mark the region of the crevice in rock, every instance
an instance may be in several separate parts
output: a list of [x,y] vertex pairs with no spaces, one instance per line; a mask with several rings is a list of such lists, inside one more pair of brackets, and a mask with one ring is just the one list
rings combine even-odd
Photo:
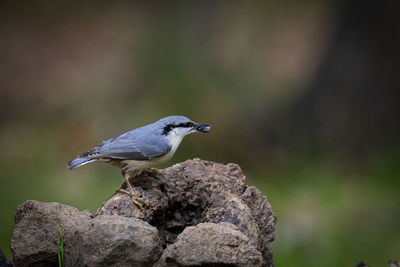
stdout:
[[170,244],[174,243],[177,237],[186,227],[196,225],[202,222],[202,216],[204,209],[202,209],[201,205],[196,205],[188,204],[183,201],[169,201],[168,206],[163,209],[155,211],[151,220],[148,221],[149,224],[157,228],[159,231],[160,240],[161,240],[163,248],[165,248]]

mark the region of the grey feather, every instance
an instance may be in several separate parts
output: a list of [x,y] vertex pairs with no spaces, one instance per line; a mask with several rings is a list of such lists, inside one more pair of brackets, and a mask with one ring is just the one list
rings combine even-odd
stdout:
[[138,129],[131,132],[126,133],[118,137],[104,142],[100,146],[89,152],[87,156],[91,158],[105,158],[120,159],[143,160],[151,159],[160,157],[164,155],[170,151],[171,147],[166,137],[154,136],[150,134],[142,134]]
[[79,157],[77,158],[76,158],[68,162],[68,168],[71,169],[71,170],[86,164],[92,162],[93,160],[94,159],[83,158]]
[[163,156],[171,150],[171,146],[166,136],[161,135],[163,127],[154,127],[175,122],[171,120],[164,120],[170,117],[168,117],[149,125],[144,126],[120,135],[114,138],[105,141],[97,147],[79,156],[82,157],[87,157],[92,159],[101,158],[119,159],[144,160],[156,158]]
[[68,167],[72,169],[93,161],[131,160],[147,160],[161,157],[171,151],[172,147],[166,133],[168,133],[168,129],[172,129],[171,125],[176,127],[188,122],[193,123],[191,120],[183,116],[170,116],[161,119],[151,124],[138,128],[102,142],[99,146],[87,152],[80,155],[75,159],[69,162]]

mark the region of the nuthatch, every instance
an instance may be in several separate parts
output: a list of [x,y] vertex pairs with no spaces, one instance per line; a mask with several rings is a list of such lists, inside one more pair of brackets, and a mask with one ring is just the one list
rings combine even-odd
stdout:
[[111,139],[104,141],[98,146],[70,161],[68,164],[68,169],[74,169],[88,163],[97,161],[108,162],[121,169],[126,183],[131,192],[121,189],[118,190],[122,193],[127,194],[131,197],[134,204],[141,208],[142,199],[138,198],[134,193],[128,178],[133,177],[143,170],[151,168],[151,170],[156,172],[158,171],[153,168],[171,159],[181,142],[184,136],[194,132],[209,132],[211,128],[210,125],[197,123],[183,116],[170,116],[161,119],[153,123],[125,133]]

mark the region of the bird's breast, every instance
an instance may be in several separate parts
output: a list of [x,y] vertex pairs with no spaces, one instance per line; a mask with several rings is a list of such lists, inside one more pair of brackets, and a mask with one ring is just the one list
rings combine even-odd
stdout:
[[172,152],[172,156],[173,155],[179,146],[184,136],[178,135],[173,131],[171,131],[168,136],[169,142],[170,140],[171,149],[169,153],[166,154],[168,154]]
[[162,164],[165,163],[171,159],[179,146],[183,138],[183,136],[177,135],[172,131],[173,132],[169,134],[168,139],[170,143],[171,147],[171,150],[162,156],[160,157],[147,160],[124,160],[123,163],[127,168],[131,170],[140,169],[144,169],[153,167],[157,167],[157,166]]

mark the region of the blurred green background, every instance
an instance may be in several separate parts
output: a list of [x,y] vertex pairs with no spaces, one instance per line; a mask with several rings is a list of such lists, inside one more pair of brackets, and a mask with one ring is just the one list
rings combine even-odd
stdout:
[[0,173],[0,248],[11,258],[9,243],[14,225],[13,215],[18,205],[28,199],[58,202],[94,212],[109,195],[123,182],[119,170],[104,164],[92,164],[71,172],[66,167],[67,161],[106,139],[169,115],[185,115],[198,122],[209,123],[214,127],[209,135],[195,135],[185,139],[169,165],[195,157],[224,163],[235,162],[241,166],[249,183],[257,186],[266,194],[278,219],[276,239],[272,244],[276,266],[353,266],[362,259],[373,266],[384,266],[389,259],[400,260],[400,171],[399,152],[400,46],[398,1],[298,1],[235,2],[206,1],[130,2],[126,1],[70,2],[57,1],[35,2],[0,2],[0,144],[1,150]]

